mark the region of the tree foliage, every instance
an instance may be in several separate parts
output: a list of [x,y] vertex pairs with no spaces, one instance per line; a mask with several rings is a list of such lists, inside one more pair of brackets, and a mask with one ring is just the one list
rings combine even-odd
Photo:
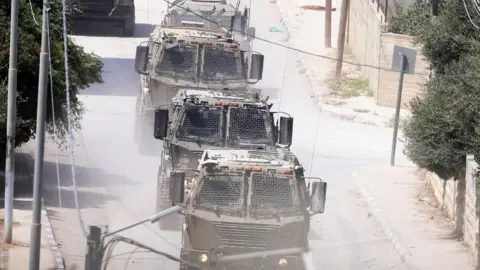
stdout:
[[[17,131],[16,142],[19,146],[35,136],[36,125],[37,96],[38,88],[40,47],[41,43],[42,0],[32,0],[32,6],[29,5],[29,1],[21,1],[19,15],[18,71],[17,94]],[[50,5],[50,31],[53,84],[54,109],[58,135],[63,138],[65,134],[67,119],[64,66],[62,10],[61,4],[57,1]],[[102,82],[101,72],[104,65],[98,56],[84,52],[83,47],[76,45],[69,37],[68,42],[68,51],[71,106],[75,129],[80,127],[80,120],[82,116],[82,104],[77,98],[77,94],[92,84]],[[6,82],[8,77],[10,29],[10,1],[0,1],[0,82]],[[49,91],[47,109],[47,129],[51,132],[53,122],[50,89],[50,82],[48,86]],[[0,96],[0,121],[4,127],[6,122],[5,115],[1,112],[6,111],[6,98]],[[4,140],[5,132],[0,129],[0,139]],[[4,84],[0,84],[2,95],[6,92]]]
[[[441,1],[440,14],[436,19],[418,20],[415,27],[408,25],[400,27],[400,23],[396,25],[398,31],[414,35],[416,43],[421,46],[423,56],[429,61],[433,74],[429,82],[424,85],[424,91],[420,97],[414,99],[410,104],[412,116],[404,125],[404,134],[407,139],[406,148],[406,153],[409,158],[420,167],[434,172],[444,179],[459,178],[465,170],[465,156],[469,154],[480,155],[480,77],[480,56],[480,31],[476,30],[467,17],[462,1],[450,0]],[[404,13],[404,18],[396,22],[409,22],[407,16],[415,16],[423,13],[418,9],[427,8],[422,4],[413,5],[417,10]],[[480,16],[475,16],[476,23],[480,24]]]

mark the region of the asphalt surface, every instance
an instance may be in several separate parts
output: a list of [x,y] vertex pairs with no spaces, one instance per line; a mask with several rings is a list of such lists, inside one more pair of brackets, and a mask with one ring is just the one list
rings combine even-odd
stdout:
[[[287,112],[294,117],[294,142],[292,148],[307,170],[307,175],[321,177],[329,183],[326,213],[313,218],[310,240],[315,265],[317,269],[353,270],[370,269],[404,269],[387,238],[377,228],[357,194],[349,173],[358,167],[375,164],[388,164],[389,160],[392,129],[388,129],[345,122],[322,115],[310,96],[310,87],[305,76],[297,72],[297,53],[257,40],[254,44],[254,50],[265,54],[264,79],[256,85],[275,103],[274,108]],[[94,85],[80,96],[86,110],[81,133],[76,135],[75,150],[76,177],[82,221],[86,225],[109,226],[110,231],[132,224],[153,214],[155,210],[155,195],[156,175],[159,157],[140,156],[137,152],[133,137],[135,97],[139,87],[139,77],[133,70],[135,46],[147,38],[154,24],[162,21],[166,4],[159,0],[136,0],[137,38],[75,36],[76,42],[103,58],[104,64],[104,84]],[[55,235],[62,249],[68,269],[84,269],[85,240],[75,207],[75,197],[73,192],[69,158],[66,151],[50,143],[46,152],[45,179],[45,201],[50,214]],[[158,255],[142,252],[130,254],[135,248],[125,244],[120,244],[115,247],[108,269],[179,269],[176,264]],[[179,257],[180,233],[161,232],[157,225],[146,224],[126,231],[122,234],[162,251]],[[280,17],[275,5],[266,0],[258,0],[253,3],[252,12],[253,22],[258,36],[277,42],[285,42],[285,34],[269,32],[271,26],[280,26]],[[408,164],[399,149],[397,165]],[[57,151],[60,175],[57,180]]]

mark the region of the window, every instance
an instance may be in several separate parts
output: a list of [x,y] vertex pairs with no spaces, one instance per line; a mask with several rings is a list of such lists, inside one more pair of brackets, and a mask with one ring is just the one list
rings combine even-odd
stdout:
[[196,63],[198,47],[194,46],[178,46],[168,49],[164,49],[162,58],[158,63],[156,67],[156,72],[160,74],[166,74],[166,75],[190,78],[194,79],[196,76]]
[[273,129],[270,116],[267,110],[252,108],[237,108],[231,107],[229,114],[229,144],[248,143],[257,143],[274,144]]
[[244,179],[243,174],[228,174],[216,174],[202,178],[199,190],[195,197],[195,204],[200,206],[230,208],[236,209],[243,208],[244,204]]
[[183,121],[178,129],[177,136],[183,138],[188,138],[214,142],[221,142],[223,138],[222,133],[223,113],[223,109],[220,107],[207,107],[192,105],[185,108]]
[[299,199],[294,180],[292,177],[285,177],[275,176],[259,173],[254,173],[252,176],[252,188],[251,205],[255,210],[268,209],[279,209],[284,208],[297,209],[299,205]]
[[203,73],[203,77],[209,80],[238,79],[242,79],[242,72],[241,68],[242,66],[240,62],[239,51],[228,51],[221,48],[206,46],[205,49],[204,60]]

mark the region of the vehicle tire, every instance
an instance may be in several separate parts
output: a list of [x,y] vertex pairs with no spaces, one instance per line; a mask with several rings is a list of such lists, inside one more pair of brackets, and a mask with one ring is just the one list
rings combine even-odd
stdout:
[[[161,167],[159,167],[157,179],[157,186],[156,209],[157,213],[173,206],[170,199],[170,178],[166,174],[165,170]],[[180,230],[180,225],[179,218],[178,214],[172,214],[159,220],[159,226],[161,230],[176,231]]]
[[136,27],[135,20],[135,5],[132,5],[131,9],[130,16],[125,19],[123,31],[123,36],[128,37],[134,37],[135,35],[135,25]]

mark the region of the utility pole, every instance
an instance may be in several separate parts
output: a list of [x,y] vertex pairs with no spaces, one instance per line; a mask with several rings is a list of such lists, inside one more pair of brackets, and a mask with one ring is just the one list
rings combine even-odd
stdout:
[[40,260],[41,228],[41,209],[42,199],[43,177],[44,150],[46,118],[47,92],[48,75],[49,49],[48,47],[49,31],[48,27],[49,23],[49,7],[48,0],[44,0],[43,5],[42,28],[40,59],[37,111],[36,130],[36,143],[35,160],[34,175],[33,208],[31,231],[31,236],[29,270],[39,270]]
[[101,228],[94,226],[90,226],[90,232],[88,236],[87,243],[87,253],[85,263],[85,270],[100,270],[102,265],[102,259],[101,254],[103,250],[103,242],[101,238]]
[[325,9],[325,48],[331,48],[331,32],[332,12],[332,0],[326,0]]
[[16,125],[16,104],[17,82],[17,65],[18,43],[18,24],[19,0],[11,0],[10,47],[8,81],[8,102],[7,111],[6,150],[5,183],[5,193],[4,232],[4,242],[10,244],[12,243],[13,207],[15,168],[15,147]]
[[346,26],[349,8],[350,0],[343,0],[342,2],[340,19],[339,26],[339,32],[337,42],[337,61],[336,65],[335,78],[338,79],[341,77],[344,50],[345,42],[345,38]]

